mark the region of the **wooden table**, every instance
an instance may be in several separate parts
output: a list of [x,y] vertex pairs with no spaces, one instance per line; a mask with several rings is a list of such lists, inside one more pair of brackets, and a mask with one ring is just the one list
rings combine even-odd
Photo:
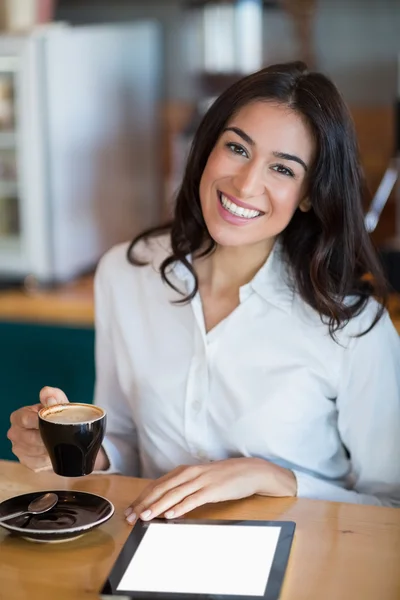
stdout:
[[[190,517],[201,518],[283,520],[293,520],[298,524],[280,600],[400,600],[400,510],[298,499],[273,499],[254,497],[249,499],[204,507],[193,512]],[[16,463],[0,460],[0,500],[31,491],[50,489],[73,489],[92,492],[105,496],[115,504],[116,514],[103,526],[77,540],[55,545],[37,544],[9,535],[4,529],[0,529],[0,598],[6,600],[81,600],[99,599],[99,591],[131,530],[122,513],[147,482],[143,480],[111,475],[94,475],[79,479],[67,479],[48,473],[36,474]]]

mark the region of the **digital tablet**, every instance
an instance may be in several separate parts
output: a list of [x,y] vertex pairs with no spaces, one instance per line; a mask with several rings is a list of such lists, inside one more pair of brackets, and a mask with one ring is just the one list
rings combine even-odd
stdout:
[[196,520],[186,519],[169,520],[155,519],[149,522],[137,521],[118,558],[101,593],[103,598],[119,596],[132,599],[185,600],[203,600],[207,599],[232,600],[278,599],[288,560],[295,529],[295,522],[271,521]]

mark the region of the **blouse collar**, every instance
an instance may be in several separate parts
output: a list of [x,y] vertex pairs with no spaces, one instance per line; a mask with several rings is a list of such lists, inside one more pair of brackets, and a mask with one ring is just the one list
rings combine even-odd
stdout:
[[[283,310],[290,314],[294,297],[294,284],[291,276],[289,267],[284,259],[282,243],[277,239],[270,254],[265,262],[258,271],[251,281],[240,288],[240,300],[243,301],[254,291],[267,302]],[[190,285],[193,279],[191,273],[183,263],[177,261],[173,268],[174,274],[182,281]],[[192,262],[192,256],[188,254],[186,258],[191,265]]]

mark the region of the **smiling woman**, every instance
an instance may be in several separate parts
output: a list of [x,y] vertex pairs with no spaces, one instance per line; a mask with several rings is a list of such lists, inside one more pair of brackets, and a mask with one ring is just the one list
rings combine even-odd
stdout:
[[[134,264],[140,264],[133,252],[136,242],[171,230],[172,253],[161,266],[162,276],[168,281],[167,270],[176,261],[182,262],[193,275],[193,290],[185,296],[188,301],[198,292],[198,272],[187,256],[199,257],[225,246],[251,245],[254,251],[259,251],[261,265],[266,259],[265,249],[271,249],[278,235],[283,246],[285,260],[290,264],[294,284],[304,301],[327,319],[331,335],[364,309],[370,297],[376,296],[380,301],[373,324],[380,319],[386,299],[386,288],[380,266],[364,225],[362,204],[365,182],[359,161],[356,136],[350,113],[334,84],[321,73],[309,73],[303,63],[291,63],[269,67],[242,79],[224,92],[211,107],[199,127],[192,146],[182,184],[177,197],[174,223],[167,227],[144,233],[133,241],[127,255]],[[250,223],[239,208],[260,211],[265,214],[253,215]],[[209,189],[212,177],[222,180],[222,188]],[[367,272],[373,276],[367,282],[364,277]]]
[[[96,403],[108,412],[107,434],[96,467],[102,471],[138,474],[154,480],[127,510],[127,520],[178,517],[203,503],[242,498],[253,495],[294,496],[391,506],[400,505],[400,353],[398,337],[384,306],[385,286],[374,251],[364,226],[362,207],[363,180],[351,118],[334,84],[322,74],[309,72],[301,62],[269,67],[237,82],[217,99],[205,116],[195,136],[171,224],[142,234],[131,243],[115,247],[101,260],[96,276]],[[37,405],[14,412],[9,434],[17,458],[32,468],[43,468],[50,463],[37,433]],[[69,401],[60,389],[46,387],[40,393],[41,404]]]
[[[307,196],[307,164],[311,164],[315,148],[312,132],[297,113],[280,104],[262,101],[257,101],[246,105],[237,112],[216,143],[208,159],[200,184],[200,200],[202,212],[209,234],[220,246],[261,245],[260,251],[266,256],[276,238],[287,226],[296,210],[306,210],[310,208]],[[227,227],[224,223],[236,225],[241,228]]]

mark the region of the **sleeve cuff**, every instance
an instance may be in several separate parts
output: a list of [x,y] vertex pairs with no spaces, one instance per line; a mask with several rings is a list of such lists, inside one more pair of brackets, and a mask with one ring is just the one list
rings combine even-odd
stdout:
[[320,500],[325,500],[350,502],[355,500],[357,493],[347,489],[339,482],[326,481],[297,470],[293,470],[297,481],[297,497]]
[[108,469],[102,470],[94,470],[91,474],[120,474],[121,472],[117,467],[118,459],[118,455],[117,450],[111,441],[105,437],[102,444],[102,448],[106,455],[109,463]]
[[108,435],[103,439],[102,447],[109,461],[109,468],[106,470],[97,470],[93,471],[93,474],[119,474],[136,477],[140,476],[139,473],[139,464],[137,448],[132,446],[128,441],[119,436]]
[[323,480],[297,470],[293,470],[297,480],[297,497],[319,500],[337,502],[342,502],[358,504],[366,504],[378,506],[396,506],[395,501],[388,496],[379,497],[376,495],[361,493],[355,490],[346,489],[345,482],[334,482]]

